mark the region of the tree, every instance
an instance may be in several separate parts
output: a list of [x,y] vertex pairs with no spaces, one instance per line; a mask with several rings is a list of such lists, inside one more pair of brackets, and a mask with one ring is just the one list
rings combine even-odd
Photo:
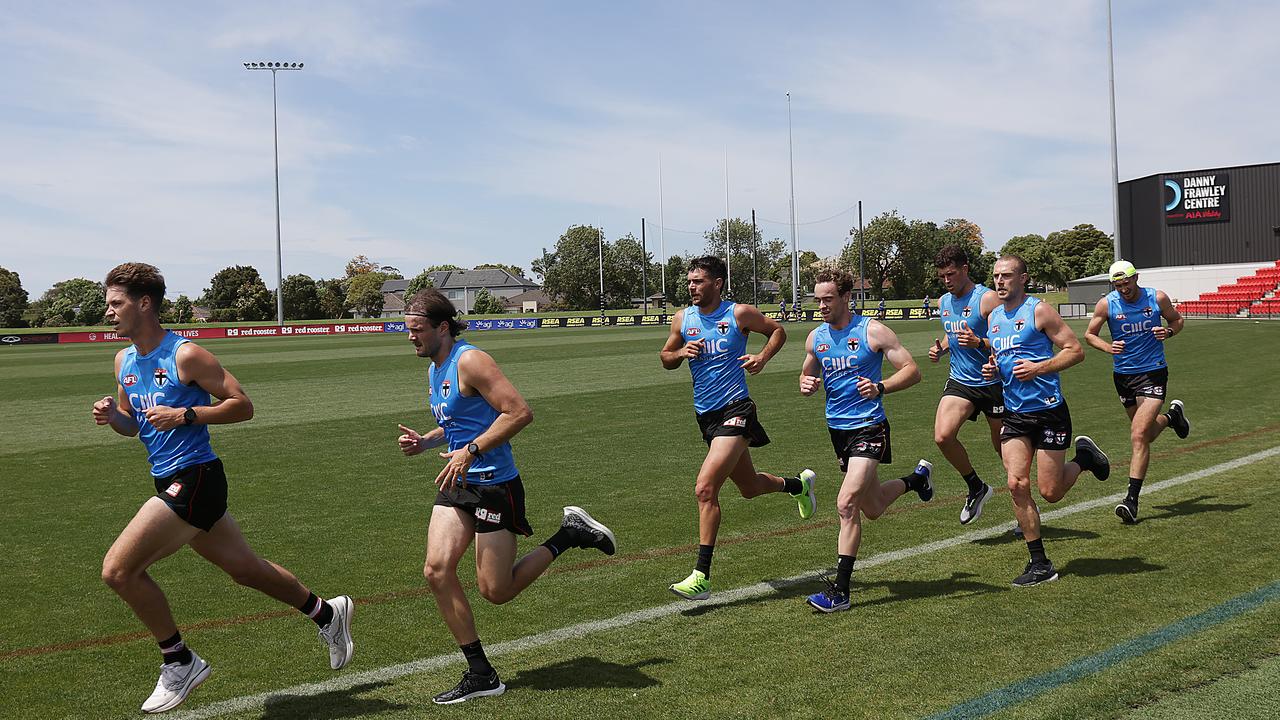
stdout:
[[424,272],[449,271],[456,271],[465,270],[465,268],[451,264],[440,264],[431,266],[425,269]]
[[376,317],[381,314],[384,304],[384,296],[382,292],[382,286],[385,281],[393,278],[386,274],[379,271],[373,271],[358,275],[350,280],[347,290],[346,305],[353,308],[360,315],[367,317]]
[[954,243],[964,247],[969,256],[970,276],[975,282],[985,284],[989,282],[991,270],[994,263],[994,254],[986,251],[981,229],[977,224],[962,218],[953,218],[946,221],[941,229],[949,244]]
[[332,319],[340,319],[349,317],[348,310],[349,306],[346,300],[347,294],[347,285],[349,281],[343,278],[317,280],[317,293],[322,317]]
[[376,271],[379,265],[363,254],[359,254],[350,260],[345,267],[345,278],[350,279],[362,274]]
[[500,269],[505,271],[517,278],[522,278],[525,274],[523,269],[519,266],[496,263],[488,263],[475,266],[475,269]]
[[[686,306],[692,302],[688,292],[687,273],[688,262],[692,259],[690,256],[672,255],[667,260],[663,269],[667,276],[666,295],[668,305],[672,307]],[[661,289],[660,283],[657,288]]]
[[[1080,224],[1069,230],[1062,230],[1050,233],[1046,240],[1050,253],[1054,256],[1060,274],[1052,281],[1056,287],[1065,287],[1070,280],[1107,271],[1113,251],[1112,238],[1091,224]],[[1107,259],[1105,264],[1101,263],[1104,252]]]
[[655,286],[660,289],[660,278],[661,266],[654,261],[652,253],[648,253],[637,238],[629,233],[607,247],[605,262],[607,303],[610,307],[630,307],[632,298],[641,298],[652,293]]
[[81,324],[96,324],[100,322],[105,311],[105,302],[104,289],[101,283],[82,278],[75,278],[59,282],[43,294],[34,305],[37,317],[37,324],[48,326],[68,325],[84,320]]
[[944,289],[938,280],[934,266],[934,261],[938,252],[950,239],[933,221],[913,220],[907,224],[907,232],[899,247],[898,260],[889,276],[897,298],[916,298],[940,295]]
[[572,309],[595,309],[601,307],[599,287],[599,248],[603,237],[599,229],[586,225],[570,226],[558,239],[553,252],[547,252],[544,248],[542,257],[535,259],[532,265],[534,272],[543,276],[543,291],[564,307]]
[[309,320],[321,317],[320,299],[315,281],[306,274],[295,274],[285,278],[282,284],[282,293],[285,319],[294,320]]
[[1028,234],[1011,238],[1001,249],[1000,255],[1016,255],[1020,257],[1026,262],[1030,278],[1036,282],[1054,284],[1057,278],[1061,277],[1062,273],[1056,264],[1045,238],[1037,234]]
[[410,280],[404,292],[404,298],[406,302],[412,297],[422,290],[429,288],[434,287],[434,282],[430,276],[432,272],[426,269]]
[[482,288],[476,292],[474,300],[474,305],[471,309],[472,314],[501,314],[505,312],[505,308],[502,304],[501,300],[487,290]]
[[[861,239],[865,273],[871,296],[882,296],[884,283],[898,264],[901,247],[907,240],[909,229],[907,222],[895,210],[883,213],[870,221],[861,232]],[[857,277],[859,265],[859,231],[855,229],[850,231],[850,241],[845,247],[838,261],[839,266],[848,269]]]
[[11,328],[26,326],[26,322],[23,317],[29,306],[28,300],[29,296],[27,291],[22,287],[19,273],[0,267],[0,327]]
[[219,320],[242,320],[247,321],[268,319],[274,315],[274,301],[257,270],[251,266],[230,266],[219,271],[212,278],[202,297],[202,304],[210,308],[212,318]]
[[193,315],[193,303],[185,294],[181,294],[174,303],[174,320],[178,323],[188,323],[192,321]]
[[[766,278],[765,267],[758,262],[761,240],[761,236],[757,228],[754,232],[750,222],[739,218],[732,218],[728,223],[729,247],[726,247],[726,220],[719,220],[714,228],[704,233],[705,243],[704,255],[713,255],[724,259],[728,250],[731,261],[729,266],[730,276],[727,287],[731,296],[736,299],[748,302],[752,299],[752,262],[753,252],[757,254],[757,274],[762,279]],[[786,276],[790,278],[789,268]]]

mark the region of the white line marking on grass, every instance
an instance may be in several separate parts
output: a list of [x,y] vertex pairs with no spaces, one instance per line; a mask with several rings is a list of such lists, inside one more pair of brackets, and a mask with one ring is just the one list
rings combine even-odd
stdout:
[[[581,623],[493,645],[486,648],[486,655],[493,657],[534,649],[677,614],[693,608],[728,604],[736,601],[764,596],[790,586],[814,579],[817,570],[783,579],[760,583],[717,593],[709,600],[697,603],[679,601],[622,614],[611,618]],[[456,651],[446,654],[368,671],[338,676],[331,679],[217,702],[171,716],[185,720],[195,720],[263,708],[269,699],[280,697],[306,697],[347,690],[360,685],[380,683],[461,663],[462,659]],[[859,562],[859,567],[867,568],[932,553],[979,540],[1000,536],[1008,532],[1008,524],[965,533],[945,539],[873,556]],[[1280,445],[1216,465],[1145,486],[1144,496],[1235,469],[1280,455]],[[1041,520],[1052,520],[1116,503],[1126,496],[1122,492],[1042,513]]]

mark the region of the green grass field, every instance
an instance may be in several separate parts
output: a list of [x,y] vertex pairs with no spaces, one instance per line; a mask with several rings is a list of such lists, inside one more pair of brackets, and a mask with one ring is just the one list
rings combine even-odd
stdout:
[[[598,717],[864,717],[1139,718],[1276,717],[1280,625],[1280,547],[1274,510],[1280,502],[1280,453],[1225,470],[1215,465],[1280,446],[1279,332],[1272,324],[1200,321],[1170,342],[1171,396],[1185,400],[1194,429],[1187,441],[1167,432],[1156,443],[1139,525],[1122,527],[1107,503],[1046,521],[1046,545],[1062,580],[1025,591],[1009,587],[1026,560],[1025,546],[1004,532],[1013,522],[1007,491],[991,502],[975,526],[957,524],[965,487],[931,442],[934,408],[947,372],[924,355],[940,329],[935,322],[893,324],[923,367],[924,383],[888,399],[896,461],[881,476],[902,475],[922,456],[934,460],[938,496],[927,505],[905,496],[879,521],[866,523],[852,611],[826,617],[807,610],[802,597],[820,587],[815,572],[834,564],[836,470],[818,398],[802,398],[795,389],[807,326],[788,325],[789,345],[750,385],[773,443],[752,453],[758,467],[788,474],[808,465],[819,471],[819,515],[801,523],[792,500],[780,494],[744,501],[726,487],[712,603],[681,603],[665,587],[691,570],[697,541],[693,477],[705,451],[693,421],[688,370],[664,371],[656,359],[666,328],[618,328],[472,333],[469,339],[492,353],[534,408],[536,421],[514,441],[536,535],[520,545],[530,550],[557,527],[561,505],[580,504],[615,529],[620,547],[614,558],[572,550],[515,602],[494,608],[471,592],[481,634],[509,689],[505,696],[447,708],[432,706],[429,697],[455,683],[463,665],[420,575],[437,459],[399,455],[396,423],[432,428],[425,396],[426,368],[403,335],[210,341],[205,344],[242,380],[258,411],[252,422],[212,430],[231,479],[231,509],[258,552],[288,567],[321,596],[355,596],[355,660],[335,674],[309,620],[229,580],[187,549],[154,567],[186,638],[214,667],[211,678],[172,716],[241,718]],[[141,443],[92,424],[90,404],[112,390],[112,345],[0,348],[0,570],[7,607],[0,642],[0,718],[133,717],[155,681],[160,657],[139,622],[99,578],[102,555],[152,489]],[[1107,483],[1086,477],[1050,512],[1124,491],[1128,425],[1112,387],[1108,358],[1088,349],[1087,361],[1063,375],[1074,424],[1109,451],[1115,470]],[[984,479],[1004,486],[984,428],[970,424],[962,435]],[[1212,471],[1162,490],[1157,483],[1207,469]]]

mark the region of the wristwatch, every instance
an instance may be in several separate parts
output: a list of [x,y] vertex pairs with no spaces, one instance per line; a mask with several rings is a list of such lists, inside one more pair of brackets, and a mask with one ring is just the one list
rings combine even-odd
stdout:
[[479,446],[475,442],[471,442],[466,447],[467,451],[473,456],[477,457],[480,455]]
[[197,418],[197,415],[193,407],[188,407],[183,414],[184,425],[191,426]]
[[885,388],[883,382],[877,382],[875,385],[877,389],[878,393],[878,397],[883,397],[885,394]]

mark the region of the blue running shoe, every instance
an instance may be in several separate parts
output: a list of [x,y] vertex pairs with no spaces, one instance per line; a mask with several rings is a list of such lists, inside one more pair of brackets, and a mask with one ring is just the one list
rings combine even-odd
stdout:
[[918,463],[914,471],[915,476],[916,475],[923,479],[915,483],[914,489],[921,501],[927,501],[931,500],[934,494],[934,490],[931,479],[932,465],[928,460],[921,459]]
[[839,590],[831,579],[823,577],[823,581],[827,584],[827,588],[821,592],[812,594],[805,599],[808,605],[821,612],[830,613],[849,610],[851,605],[849,592]]

